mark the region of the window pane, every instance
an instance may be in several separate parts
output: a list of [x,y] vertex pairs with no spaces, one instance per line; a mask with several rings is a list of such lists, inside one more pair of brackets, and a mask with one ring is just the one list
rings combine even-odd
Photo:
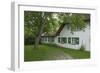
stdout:
[[79,38],[78,37],[74,37],[73,39],[72,37],[72,44],[75,45],[79,44]]
[[68,43],[71,44],[71,37],[68,38]]
[[67,43],[67,38],[65,37],[58,37],[58,42],[62,44]]
[[79,38],[76,38],[76,44],[79,44]]
[[62,37],[61,39],[61,43],[67,43],[67,41],[66,37]]
[[67,41],[66,37],[58,37],[58,42],[62,44],[67,43]]
[[45,38],[45,41],[47,41],[47,37],[43,37]]
[[44,41],[44,37],[42,37],[41,40]]
[[60,37],[58,37],[58,43],[60,43]]
[[54,42],[54,37],[51,37],[51,42]]
[[48,42],[54,42],[54,37],[48,37]]

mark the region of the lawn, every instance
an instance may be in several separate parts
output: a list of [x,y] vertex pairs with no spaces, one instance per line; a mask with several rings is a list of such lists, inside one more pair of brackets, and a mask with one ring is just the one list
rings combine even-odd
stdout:
[[24,54],[24,61],[36,61],[51,60],[56,60],[71,59],[85,59],[90,58],[90,52],[85,51],[77,50],[66,48],[62,48],[57,46],[45,44],[41,44],[43,45],[39,45],[39,47],[37,49],[33,48],[33,45],[25,45]]

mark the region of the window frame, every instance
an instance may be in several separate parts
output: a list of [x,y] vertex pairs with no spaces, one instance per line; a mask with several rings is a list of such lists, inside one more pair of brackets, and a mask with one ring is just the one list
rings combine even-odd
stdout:
[[50,43],[54,42],[54,37],[50,36],[52,37],[48,37],[48,42],[52,42]]
[[[79,45],[79,37],[72,37],[72,43],[71,43],[72,45]],[[77,40],[78,40],[78,41]],[[78,42],[78,43],[77,42]]]
[[72,42],[72,38],[70,37],[68,37],[68,44],[71,44]]
[[[65,44],[67,43],[67,37],[58,37],[58,43]],[[64,41],[65,38],[66,41]]]

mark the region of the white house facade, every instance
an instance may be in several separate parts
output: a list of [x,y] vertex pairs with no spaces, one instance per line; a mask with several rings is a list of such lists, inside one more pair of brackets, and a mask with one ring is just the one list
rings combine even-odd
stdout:
[[68,30],[68,26],[65,24],[60,27],[62,28],[59,28],[58,33],[57,31],[56,35],[52,36],[42,36],[41,38],[41,42],[44,43],[55,44],[61,47],[75,49],[77,50],[81,48],[81,46],[85,46],[84,47],[86,51],[90,51],[90,25],[88,24],[84,30],[79,30],[78,32],[78,30],[73,32],[73,34],[69,28]]

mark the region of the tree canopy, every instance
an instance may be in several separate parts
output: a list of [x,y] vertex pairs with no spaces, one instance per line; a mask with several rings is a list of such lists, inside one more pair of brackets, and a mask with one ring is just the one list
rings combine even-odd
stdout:
[[[71,28],[71,31],[75,31],[77,29],[83,30],[86,26],[87,24],[86,25],[84,20],[88,18],[89,19],[90,19],[90,15],[88,14],[71,13],[56,12],[47,12],[33,11],[24,11],[24,31],[25,39],[32,37],[34,41],[35,37],[39,36],[38,35],[38,33],[41,31],[39,31],[43,25],[41,24],[44,24],[44,26],[42,34],[44,33],[48,34],[52,32],[56,32],[63,22],[64,23],[70,23],[66,25],[70,26],[68,27]],[[44,16],[43,14],[44,12]]]

